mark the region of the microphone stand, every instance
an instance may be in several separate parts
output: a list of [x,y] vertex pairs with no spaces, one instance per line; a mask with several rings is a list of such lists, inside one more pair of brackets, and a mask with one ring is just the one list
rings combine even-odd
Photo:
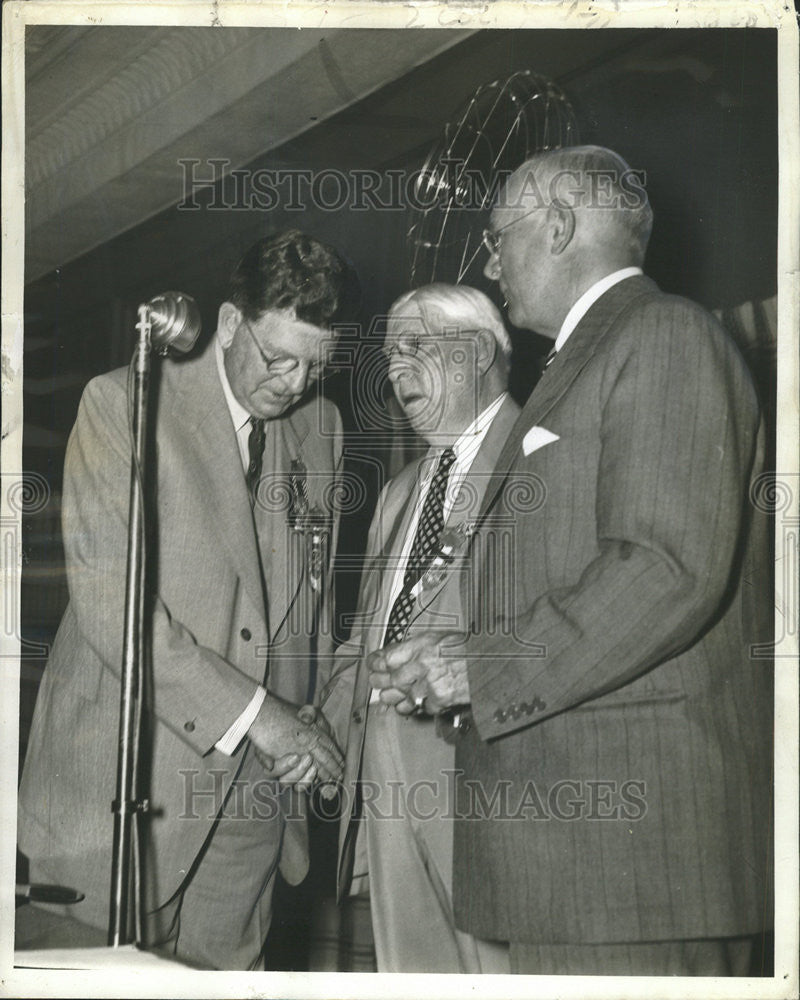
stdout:
[[[139,846],[133,819],[148,810],[149,801],[136,795],[136,774],[139,754],[141,705],[143,688],[142,673],[145,657],[144,617],[145,613],[145,568],[146,556],[144,521],[147,422],[147,410],[152,349],[165,356],[170,347],[181,354],[191,349],[199,332],[199,316],[194,300],[180,293],[168,292],[138,307],[138,339],[133,361],[133,398],[130,413],[132,449],[129,501],[128,541],[116,789],[112,810],[114,816],[111,891],[108,943],[115,948],[130,942],[128,923],[131,909],[131,862],[137,888],[140,868]],[[137,943],[140,937],[138,921],[140,901],[133,896],[133,910]]]
[[[135,796],[135,748],[139,735],[136,721],[139,683],[143,652],[144,548],[144,473],[152,322],[148,305],[140,305],[138,309],[139,322],[135,325],[139,336],[133,361],[134,375],[132,415],[132,455],[130,481],[125,609],[118,748],[116,796],[111,806],[114,817],[109,945],[116,947],[129,942],[128,930],[130,875],[133,847],[131,837],[134,814],[145,810],[146,802]],[[135,869],[140,861],[138,857],[133,860]]]

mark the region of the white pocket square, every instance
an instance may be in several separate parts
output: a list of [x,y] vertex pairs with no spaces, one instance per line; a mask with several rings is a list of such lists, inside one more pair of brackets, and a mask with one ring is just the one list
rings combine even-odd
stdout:
[[543,427],[539,426],[533,426],[526,433],[522,443],[523,452],[526,457],[534,451],[552,442],[559,440],[559,436]]

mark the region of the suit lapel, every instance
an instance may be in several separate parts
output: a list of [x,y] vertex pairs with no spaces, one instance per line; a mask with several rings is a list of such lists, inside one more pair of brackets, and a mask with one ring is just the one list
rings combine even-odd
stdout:
[[[305,559],[305,536],[293,530],[289,520],[288,502],[277,505],[264,516],[264,537],[260,539],[264,572],[266,582],[271,634],[274,641],[284,626],[301,589],[304,585]],[[270,438],[274,451],[270,458],[270,472],[275,482],[275,494],[288,501],[288,485],[292,460],[299,459],[306,468],[306,482],[310,505],[324,506],[325,486],[329,482],[331,471],[330,445],[322,435],[311,435],[309,413],[315,408],[312,402],[294,410],[284,418],[274,421]],[[259,534],[263,528],[259,519]]]
[[211,509],[221,542],[256,607],[264,609],[264,604],[254,526],[235,432],[220,381],[212,342],[201,356],[190,362],[182,362],[174,380],[172,411],[176,425],[186,429],[187,451],[196,454],[196,460],[192,464],[192,472],[197,480],[201,499]]
[[622,280],[597,300],[579,323],[544,375],[540,379],[521,412],[500,454],[483,498],[478,517],[480,523],[492,506],[505,480],[516,463],[523,439],[528,430],[539,423],[566,392],[592,357],[603,338],[616,322],[621,312],[628,308],[634,300],[655,290],[655,284],[643,275]]
[[390,488],[390,493],[384,506],[384,516],[387,527],[386,538],[376,560],[374,570],[379,575],[380,581],[375,609],[367,633],[367,653],[371,652],[380,645],[390,612],[391,588],[420,493],[420,482],[428,463],[436,452],[431,451],[414,464],[413,488],[407,492],[403,489],[404,481],[398,477]]
[[[467,474],[462,481],[446,522],[446,527],[452,528],[461,523],[466,525],[476,520],[497,459],[520,414],[520,409],[510,396],[506,397],[492,422]],[[411,623],[435,600],[449,579],[457,573],[457,565],[451,565],[437,587],[419,595]],[[469,543],[456,558],[456,563],[463,561]]]
[[[375,541],[373,550],[367,552],[357,607],[362,616],[353,626],[360,636],[361,648],[353,694],[353,705],[367,707],[371,692],[368,680],[367,660],[370,654],[380,646],[388,618],[388,603],[390,590],[400,552],[419,493],[419,477],[403,470],[390,484],[384,496],[378,514],[383,531]],[[415,463],[415,470],[419,470],[419,463]]]

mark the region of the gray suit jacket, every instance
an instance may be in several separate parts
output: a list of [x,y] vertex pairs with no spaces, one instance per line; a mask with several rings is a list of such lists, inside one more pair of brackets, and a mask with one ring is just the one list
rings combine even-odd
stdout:
[[[472,546],[482,604],[473,607],[474,632],[466,643],[474,725],[457,746],[456,765],[466,773],[459,789],[455,839],[454,902],[459,927],[480,937],[546,943],[637,941],[737,935],[761,930],[771,922],[770,825],[771,674],[769,661],[751,656],[752,645],[769,639],[770,606],[764,518],[749,504],[748,485],[759,468],[762,431],[754,388],[738,351],[715,320],[692,302],[664,295],[645,277],[618,283],[592,306],[532,393],[499,460]],[[543,427],[558,438],[548,442],[530,427]]]
[[[248,704],[259,682],[274,690],[279,675],[279,694],[304,701],[310,641],[308,631],[289,627],[290,612],[305,593],[302,568],[283,512],[276,513],[269,553],[264,553],[265,596],[255,529],[234,431],[220,382],[212,346],[195,360],[162,362],[156,412],[150,416],[152,476],[158,503],[153,510],[148,592],[150,684],[146,689],[145,754],[142,786],[150,802],[146,831],[145,901],[148,908],[168,900],[190,869],[241,761],[246,741],[231,758],[213,747]],[[38,695],[19,796],[20,849],[88,897],[74,908],[76,918],[102,926],[107,919],[117,750],[130,460],[126,396],[126,368],[96,378],[86,387],[67,450],[64,482],[63,529],[70,600],[55,641]],[[308,467],[311,500],[328,501],[341,456],[340,418],[330,402],[308,401],[283,419],[291,426],[291,441]],[[304,830],[291,835],[295,868],[288,876],[298,880],[305,872]],[[331,629],[322,630],[320,653],[325,654]]]
[[[339,843],[338,890],[340,899],[349,892],[354,872],[361,875],[366,870],[364,860],[355,861],[357,827],[360,817],[356,789],[361,768],[368,704],[371,692],[368,678],[367,659],[382,643],[390,611],[391,584],[419,495],[419,462],[409,464],[387,484],[380,497],[371,525],[355,621],[349,641],[338,648],[330,681],[321,698],[326,716],[333,725],[339,745],[347,750],[343,785],[344,791]],[[519,413],[519,407],[507,396],[491,424],[454,501],[446,528],[475,519],[498,455]],[[468,569],[465,546],[437,587],[423,593],[416,603],[408,632],[421,628],[463,632],[467,627],[462,604],[462,581]]]

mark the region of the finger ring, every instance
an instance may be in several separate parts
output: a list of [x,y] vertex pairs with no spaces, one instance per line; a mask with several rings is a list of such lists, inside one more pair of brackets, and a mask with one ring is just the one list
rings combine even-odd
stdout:
[[426,714],[426,696],[414,696],[414,712],[417,714]]

